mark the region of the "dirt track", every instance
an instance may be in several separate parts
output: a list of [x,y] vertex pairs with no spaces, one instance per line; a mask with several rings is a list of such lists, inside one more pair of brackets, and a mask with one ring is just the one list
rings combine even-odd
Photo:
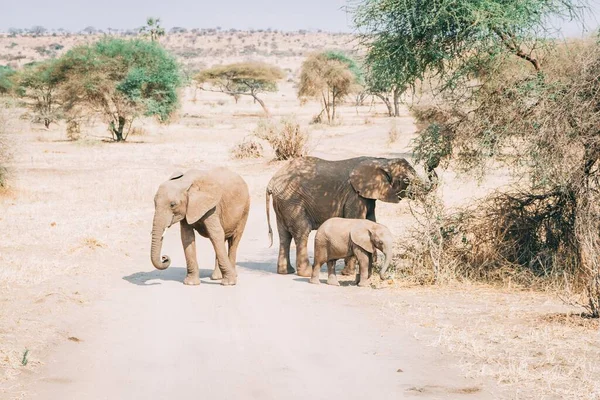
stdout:
[[212,260],[212,250],[207,240],[198,239],[202,284],[196,287],[184,287],[185,263],[176,227],[171,228],[165,237],[164,252],[172,256],[173,266],[165,271],[153,270],[144,251],[133,254],[135,264],[143,266],[139,272],[118,268],[118,276],[105,276],[115,280],[101,300],[88,309],[82,323],[71,332],[80,342],[70,340],[54,350],[30,387],[32,399],[194,399],[200,397],[210,399],[395,399],[407,397],[430,398],[489,398],[479,383],[462,378],[454,361],[425,346],[410,335],[398,315],[386,316],[386,301],[392,293],[386,290],[361,289],[355,286],[334,287],[308,284],[307,279],[291,275],[283,276],[275,274],[276,247],[268,248],[263,206],[254,204],[238,259],[239,284],[234,287],[223,287],[209,280],[210,270],[205,260]]

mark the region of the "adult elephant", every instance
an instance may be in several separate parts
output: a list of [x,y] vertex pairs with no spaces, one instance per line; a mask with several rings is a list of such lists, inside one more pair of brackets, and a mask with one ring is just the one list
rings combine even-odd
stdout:
[[[392,203],[397,203],[409,194],[407,190],[411,183],[419,179],[413,167],[403,158],[392,159],[369,157],[361,157],[337,161],[329,161],[314,157],[305,157],[294,160],[278,171],[271,179],[266,190],[267,221],[269,226],[269,235],[272,245],[272,231],[270,223],[270,198],[272,194],[280,242],[277,270],[280,274],[294,273],[289,256],[291,240],[294,239],[297,253],[296,264],[298,275],[307,277],[311,275],[307,250],[307,243],[310,232],[332,217],[368,219],[376,223],[375,212],[376,200]],[[346,267],[342,273],[346,275],[354,273],[354,258],[347,258]]]
[[[216,168],[208,171],[191,170],[184,173],[176,173],[167,181],[161,184],[155,196],[155,211],[152,231],[151,260],[155,268],[162,270],[168,268],[171,262],[168,256],[161,256],[162,239],[167,228],[179,222],[181,231],[181,237],[187,265],[187,275],[184,281],[185,285],[196,285],[200,283],[196,253],[194,229],[202,236],[210,239],[216,254],[215,267],[211,279],[222,279],[221,285],[235,285],[237,280],[235,268],[237,249],[245,227],[250,206],[250,198],[247,184],[240,176],[225,168]],[[226,240],[229,247],[229,255],[225,246]]]

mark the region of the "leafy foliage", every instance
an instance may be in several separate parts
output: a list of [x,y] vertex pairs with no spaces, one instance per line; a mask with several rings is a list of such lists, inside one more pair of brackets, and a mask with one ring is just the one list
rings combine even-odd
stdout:
[[507,54],[516,55],[530,62],[537,70],[540,64],[532,52],[543,43],[541,34],[547,32],[546,24],[549,18],[555,16],[573,18],[582,11],[573,1],[553,0],[466,0],[458,2],[451,0],[408,0],[400,2],[395,0],[364,0],[353,7],[354,23],[362,35],[363,43],[368,47],[367,64],[390,72],[395,69],[394,81],[401,85],[411,85],[430,76],[436,76],[446,88],[452,88],[465,80],[478,75],[488,62]]
[[253,97],[261,106],[268,116],[269,112],[264,103],[258,96],[258,94],[268,92],[276,92],[278,89],[277,82],[284,77],[283,72],[280,68],[265,63],[255,62],[245,62],[213,67],[202,71],[194,78],[202,90],[212,91],[224,93],[236,97],[236,96],[247,95]]
[[302,67],[298,92],[298,96],[303,100],[310,98],[315,98],[322,102],[323,109],[317,118],[318,120],[324,111],[330,124],[335,119],[336,113],[336,105],[346,96],[353,92],[357,91],[362,83],[363,79],[361,70],[352,59],[341,53],[328,51],[311,55],[303,62]]
[[75,115],[83,110],[98,112],[106,118],[112,134],[117,141],[125,140],[129,129],[134,119],[139,115],[156,116],[162,121],[166,121],[178,105],[178,90],[182,84],[182,80],[177,62],[168,52],[157,43],[140,40],[105,39],[90,45],[79,46],[66,53],[59,61],[60,68],[64,81],[62,86],[66,110]]
[[0,65],[0,94],[6,94],[12,91],[14,87],[14,83],[12,79],[16,72],[15,70],[8,66],[4,66]]

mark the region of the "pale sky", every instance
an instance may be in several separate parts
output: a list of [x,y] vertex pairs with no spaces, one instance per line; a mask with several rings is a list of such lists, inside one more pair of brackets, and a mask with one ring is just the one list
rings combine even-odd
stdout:
[[[9,27],[28,28],[38,24],[50,29],[62,28],[75,32],[91,26],[101,29],[111,28],[132,29],[144,25],[146,17],[153,16],[160,17],[166,29],[176,26],[188,28],[214,28],[219,26],[225,29],[265,29],[269,28],[290,31],[302,29],[313,30],[320,29],[331,32],[351,32],[350,19],[341,8],[347,4],[346,0],[150,0],[0,0],[0,31],[6,31]],[[599,27],[598,18],[600,14],[600,0],[587,0],[596,15],[588,18],[587,24],[591,31]],[[580,36],[582,32],[581,27],[574,23],[560,25],[565,36]]]

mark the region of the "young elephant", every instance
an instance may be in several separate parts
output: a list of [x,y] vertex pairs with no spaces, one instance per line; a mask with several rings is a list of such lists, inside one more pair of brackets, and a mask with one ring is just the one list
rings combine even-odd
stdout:
[[310,283],[318,284],[321,266],[326,262],[328,267],[328,284],[339,286],[335,271],[335,264],[338,259],[347,258],[352,256],[356,257],[360,267],[358,286],[367,286],[372,270],[373,256],[377,248],[383,253],[385,258],[380,274],[381,279],[385,279],[385,274],[392,258],[393,236],[387,227],[372,221],[364,219],[331,218],[324,222],[317,231],[315,238],[314,251],[314,261]]
[[[221,285],[235,285],[237,280],[235,268],[237,250],[247,219],[250,206],[250,198],[247,184],[239,175],[225,168],[216,168],[206,171],[190,170],[184,174],[176,173],[167,181],[160,185],[155,197],[155,212],[152,231],[151,259],[155,268],[163,270],[170,266],[169,256],[160,256],[163,236],[167,228],[179,222],[181,230],[181,237],[187,265],[187,275],[184,281],[185,285],[196,285],[200,283],[196,251],[194,229],[202,236],[209,238],[214,248],[216,256],[215,269],[210,279],[222,279]],[[225,242],[230,246],[228,255]]]

